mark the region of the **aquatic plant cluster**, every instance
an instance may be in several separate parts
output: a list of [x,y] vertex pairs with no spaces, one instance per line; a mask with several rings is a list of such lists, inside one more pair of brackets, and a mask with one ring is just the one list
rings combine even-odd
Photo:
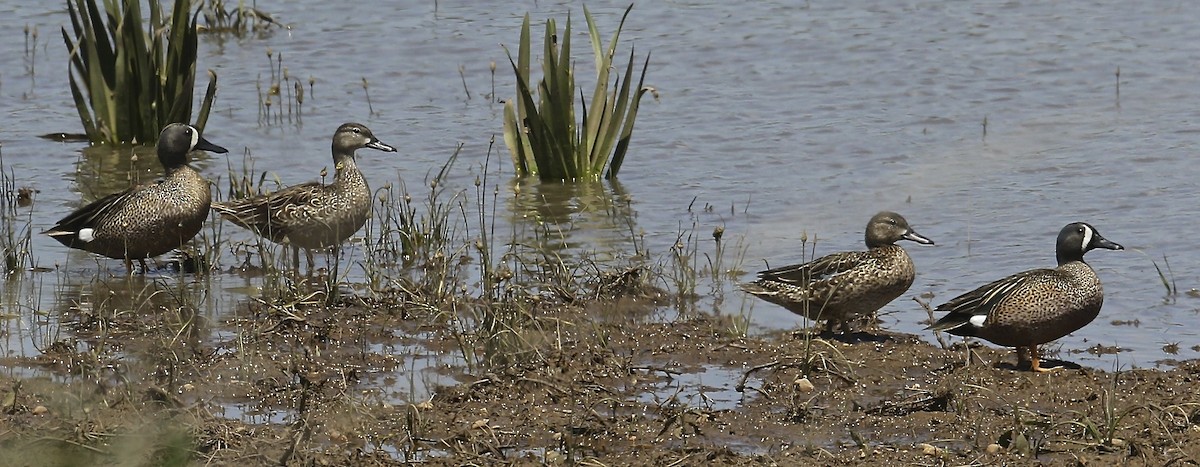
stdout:
[[632,47],[623,79],[619,77],[610,92],[609,87],[610,75],[620,33],[632,8],[632,3],[624,12],[621,21],[608,46],[604,47],[591,13],[584,7],[585,17],[595,60],[596,82],[592,95],[590,110],[580,91],[582,117],[577,120],[574,102],[576,84],[573,58],[571,54],[571,22],[569,16],[561,37],[553,19],[546,20],[541,80],[534,86],[530,73],[530,64],[532,53],[529,15],[525,15],[522,25],[517,60],[513,60],[510,53],[509,60],[517,79],[517,100],[504,103],[504,137],[518,174],[539,176],[542,180],[570,181],[598,179],[602,172],[607,180],[616,177],[621,167],[630,142],[641,99],[646,92],[656,92],[643,84],[651,56],[647,54],[638,83],[633,87],[634,51]]
[[[198,31],[190,0],[175,0],[171,17],[164,17],[161,4],[156,1],[148,2],[149,18],[143,17],[141,1],[105,1],[102,9],[95,0],[73,0],[68,2],[72,30],[63,29],[62,36],[71,58],[70,77],[71,90],[82,125],[88,139],[95,144],[147,144],[155,142],[160,130],[170,123],[192,122],[200,130],[204,130],[216,91],[217,76],[209,70],[209,83],[198,115],[192,120],[193,97],[196,70]],[[141,25],[148,19],[147,30]]]

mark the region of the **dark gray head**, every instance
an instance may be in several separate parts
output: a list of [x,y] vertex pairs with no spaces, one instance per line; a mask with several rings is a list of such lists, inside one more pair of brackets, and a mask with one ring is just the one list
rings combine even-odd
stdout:
[[194,150],[202,150],[219,153],[227,153],[226,149],[209,142],[202,137],[199,131],[190,125],[179,123],[168,124],[161,132],[157,146],[157,153],[161,163],[168,170],[181,167],[187,164],[187,154]]
[[1100,248],[1115,250],[1124,250],[1123,246],[1108,240],[1101,236],[1097,230],[1089,224],[1082,222],[1076,222],[1065,226],[1060,232],[1057,239],[1056,250],[1057,261],[1060,265],[1073,261],[1083,261],[1084,254],[1093,249]]
[[933,241],[919,234],[911,228],[903,217],[895,212],[883,211],[873,216],[866,227],[866,243],[869,248],[891,245],[900,240],[909,240],[918,243],[932,245]]
[[353,157],[355,150],[362,148],[370,148],[387,152],[396,152],[395,148],[385,144],[375,137],[367,127],[358,123],[345,123],[338,128],[333,136],[332,149],[335,160],[341,157]]

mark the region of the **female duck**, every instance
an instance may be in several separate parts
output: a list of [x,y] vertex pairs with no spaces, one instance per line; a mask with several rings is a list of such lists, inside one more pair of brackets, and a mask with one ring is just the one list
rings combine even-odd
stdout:
[[744,291],[813,320],[826,320],[830,331],[838,324],[844,332],[850,332],[850,322],[874,312],[904,293],[914,281],[915,269],[911,259],[904,249],[894,244],[901,239],[931,245],[935,243],[913,230],[902,216],[893,212],[880,212],[871,218],[866,228],[865,238],[868,250],[834,253],[807,263],[782,267],[759,272],[757,281],[741,285]]
[[292,246],[294,267],[299,268],[299,249],[305,250],[310,271],[313,265],[312,250],[338,246],[361,228],[369,216],[372,202],[371,192],[355,161],[355,150],[362,148],[370,148],[387,152],[396,152],[395,148],[382,143],[366,126],[356,123],[345,123],[338,128],[333,136],[332,151],[336,172],[333,182],[327,185],[315,182],[291,186],[272,193],[249,198],[214,204],[212,208],[232,223],[253,231],[273,242]]
[[980,337],[998,345],[1017,348],[1019,367],[1028,362],[1033,372],[1053,371],[1040,366],[1038,345],[1056,340],[1087,325],[1097,317],[1103,302],[1103,291],[1099,278],[1083,258],[1084,254],[1096,248],[1123,250],[1122,246],[1106,239],[1090,224],[1080,222],[1067,225],[1059,233],[1056,246],[1057,268],[1028,270],[987,284],[938,306],[936,310],[950,312],[928,328],[961,336]]
[[70,248],[81,249],[111,258],[124,260],[127,270],[132,271],[132,259],[139,262],[144,273],[146,269],[145,259],[160,255],[179,247],[190,240],[199,232],[209,215],[211,199],[209,182],[188,164],[188,153],[196,149],[225,154],[226,149],[206,141],[195,128],[185,124],[175,123],[166,126],[161,132],[157,146],[157,154],[165,172],[163,179],[151,184],[139,186],[101,198],[73,212],[44,233]]

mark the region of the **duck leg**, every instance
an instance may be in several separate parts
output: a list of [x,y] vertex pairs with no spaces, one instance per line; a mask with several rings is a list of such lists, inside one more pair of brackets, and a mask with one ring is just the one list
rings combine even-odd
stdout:
[[1016,347],[1017,359],[1017,367],[1019,368],[1023,367],[1026,363],[1030,364],[1031,368],[1037,364],[1030,361],[1030,348],[1022,346]]
[[1030,369],[1034,372],[1045,373],[1051,372],[1063,369],[1063,367],[1061,366],[1046,368],[1041,367],[1040,364],[1039,353],[1036,345],[1031,346],[1031,365]]

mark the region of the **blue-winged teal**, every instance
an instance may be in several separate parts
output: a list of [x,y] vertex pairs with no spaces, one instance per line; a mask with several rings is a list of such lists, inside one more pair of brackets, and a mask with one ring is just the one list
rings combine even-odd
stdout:
[[934,242],[913,230],[902,216],[893,212],[880,212],[871,218],[866,228],[865,240],[868,250],[834,253],[807,263],[782,267],[759,272],[757,281],[741,285],[743,290],[767,301],[780,305],[792,312],[816,320],[826,320],[830,331],[839,323],[843,332],[850,332],[850,322],[874,312],[901,295],[911,286],[915,275],[913,262],[905,250],[894,243],[900,240],[908,240],[931,246]]
[[214,204],[213,209],[231,222],[251,230],[276,243],[292,246],[293,252],[293,266],[299,268],[299,249],[305,249],[310,272],[313,265],[312,250],[338,246],[361,228],[369,216],[372,203],[371,192],[355,161],[355,150],[362,148],[370,148],[395,153],[395,148],[382,143],[366,126],[356,123],[345,123],[335,131],[332,141],[332,154],[336,172],[333,182],[327,185],[315,182],[291,186],[272,193],[249,198]]
[[68,247],[81,249],[112,258],[123,259],[128,270],[132,272],[132,260],[138,260],[144,273],[146,269],[145,259],[171,251],[190,240],[199,232],[209,215],[211,199],[209,182],[188,164],[188,152],[198,149],[225,154],[226,149],[206,141],[195,128],[185,124],[175,123],[166,126],[161,132],[157,146],[157,154],[165,172],[165,177],[155,183],[133,187],[125,191],[108,195],[77,210],[61,220],[53,227],[43,232]]
[[1037,346],[1060,338],[1085,326],[1097,317],[1103,302],[1103,292],[1100,280],[1083,258],[1085,253],[1096,248],[1123,250],[1122,246],[1105,239],[1089,224],[1080,222],[1066,225],[1058,235],[1056,249],[1058,267],[1054,269],[1035,269],[1015,274],[980,287],[938,306],[936,310],[950,312],[928,328],[956,335],[979,337],[1001,346],[1017,347],[1019,366],[1029,361],[1031,370],[1040,372],[1053,370],[1041,368]]

